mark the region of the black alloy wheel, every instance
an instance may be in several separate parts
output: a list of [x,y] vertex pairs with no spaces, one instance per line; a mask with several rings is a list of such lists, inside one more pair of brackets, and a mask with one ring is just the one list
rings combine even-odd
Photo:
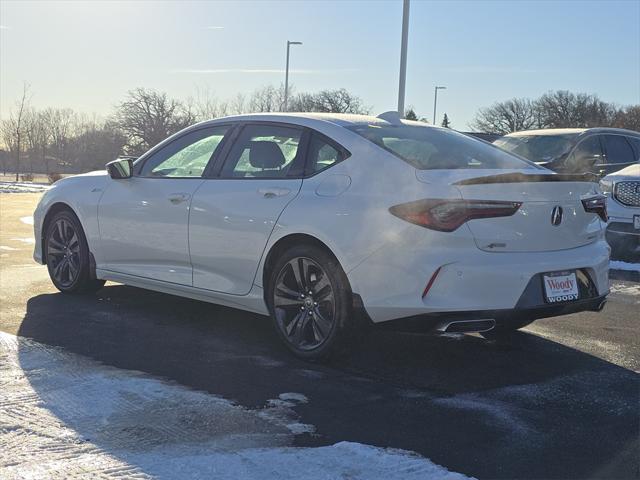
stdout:
[[103,287],[105,281],[92,278],[90,268],[90,255],[85,235],[79,220],[72,212],[64,210],[55,214],[53,218],[46,225],[44,248],[49,275],[56,288],[65,293],[78,293],[93,292]]
[[355,318],[352,313],[353,297],[347,277],[336,258],[324,249],[314,245],[296,245],[283,252],[271,268],[266,287],[266,299],[277,334],[289,349],[297,356],[310,360],[326,359],[339,353],[343,353],[357,330]]

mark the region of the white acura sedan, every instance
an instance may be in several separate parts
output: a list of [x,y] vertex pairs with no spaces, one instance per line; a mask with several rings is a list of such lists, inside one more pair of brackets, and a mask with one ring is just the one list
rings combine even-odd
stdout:
[[47,265],[53,284],[64,293],[94,292],[108,280],[270,315],[280,338],[297,356],[320,359],[343,349],[366,324],[393,321],[436,331],[505,334],[540,318],[602,308],[608,293],[609,248],[604,238],[607,204],[596,183],[582,176],[556,174],[486,143],[446,129],[403,120],[389,112],[378,117],[312,114],[260,114],[222,118],[194,125],[170,137],[135,161],[121,158],[107,165],[107,170],[61,179],[44,195],[35,212],[35,260]]

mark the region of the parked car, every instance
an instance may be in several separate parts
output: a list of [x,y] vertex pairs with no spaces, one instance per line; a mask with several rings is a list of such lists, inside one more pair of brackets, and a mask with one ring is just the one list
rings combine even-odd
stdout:
[[640,132],[613,128],[584,128],[582,129],[554,129],[534,130],[512,133],[494,141],[494,144],[510,152],[515,153],[540,165],[560,173],[592,173],[600,176],[615,172],[640,161]]
[[608,202],[609,221],[606,237],[612,248],[612,256],[625,260],[640,261],[640,164],[636,164],[604,177],[600,183],[602,191],[608,196]]
[[602,308],[608,293],[609,248],[604,239],[605,199],[595,183],[558,175],[487,143],[447,129],[406,121],[390,113],[378,117],[319,114],[260,114],[222,118],[201,123],[177,133],[134,161],[121,158],[107,165],[108,172],[95,172],[62,179],[44,194],[34,214],[35,260],[47,265],[52,282],[63,293],[95,292],[108,280],[270,315],[280,338],[291,351],[304,358],[321,358],[343,350],[365,324],[411,319],[424,328],[450,332],[482,331],[487,335],[504,335],[540,318]]
[[485,141],[491,143],[498,139],[502,137],[502,135],[494,133],[474,132],[460,132],[465,134]]

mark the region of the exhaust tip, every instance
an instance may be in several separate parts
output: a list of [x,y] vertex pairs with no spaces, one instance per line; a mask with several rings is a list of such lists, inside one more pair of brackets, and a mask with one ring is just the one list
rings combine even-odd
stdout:
[[446,333],[470,333],[485,332],[491,330],[495,327],[496,323],[494,319],[480,319],[476,320],[465,320],[444,322],[438,329],[439,330]]

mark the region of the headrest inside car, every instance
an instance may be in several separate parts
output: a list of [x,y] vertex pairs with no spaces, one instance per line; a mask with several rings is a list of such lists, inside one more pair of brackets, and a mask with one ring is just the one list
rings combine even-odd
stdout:
[[254,141],[250,143],[249,161],[252,167],[264,169],[276,169],[285,164],[285,158],[280,148],[276,143],[268,141]]

